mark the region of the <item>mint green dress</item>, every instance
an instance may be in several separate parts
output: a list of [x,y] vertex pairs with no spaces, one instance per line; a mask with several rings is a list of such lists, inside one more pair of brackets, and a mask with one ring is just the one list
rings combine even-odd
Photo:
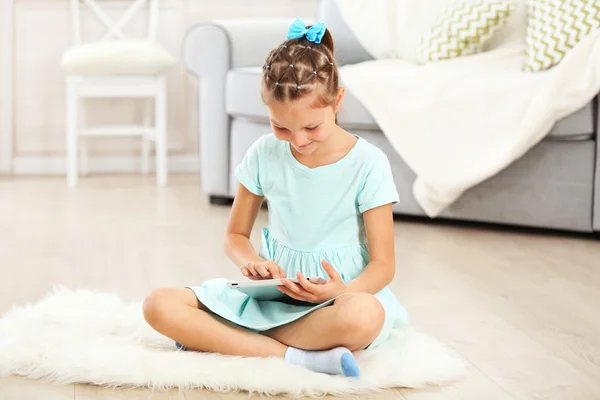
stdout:
[[[287,277],[295,277],[299,270],[306,276],[328,277],[320,265],[324,258],[337,270],[346,284],[355,279],[369,263],[369,252],[362,213],[378,206],[398,203],[398,195],[387,156],[379,149],[360,137],[346,156],[334,164],[313,168],[303,165],[294,157],[289,144],[271,134],[262,137],[253,144],[235,171],[235,176],[250,192],[264,197],[268,203],[268,225],[262,229],[262,245],[258,254],[263,258],[274,261],[286,271]],[[218,315],[238,325],[257,332],[263,331],[292,322],[318,309],[332,304],[333,300],[319,304],[258,301],[226,285],[226,279],[215,279],[204,282],[201,286],[190,286],[201,303]],[[387,286],[375,295],[384,307],[386,315],[383,329],[370,348],[380,344],[389,334],[392,329],[407,324],[407,313]]]

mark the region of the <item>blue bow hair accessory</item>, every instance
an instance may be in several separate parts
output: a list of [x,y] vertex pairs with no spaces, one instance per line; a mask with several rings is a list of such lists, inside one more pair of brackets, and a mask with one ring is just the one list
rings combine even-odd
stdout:
[[318,22],[309,28],[307,28],[305,23],[301,19],[296,19],[290,26],[287,36],[287,40],[300,38],[305,37],[308,41],[319,44],[324,36],[326,29],[324,22]]

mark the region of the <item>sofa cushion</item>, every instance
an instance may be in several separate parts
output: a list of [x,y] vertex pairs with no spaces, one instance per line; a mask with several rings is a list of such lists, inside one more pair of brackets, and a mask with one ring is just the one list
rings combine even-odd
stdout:
[[[269,117],[267,108],[262,101],[260,96],[261,78],[261,67],[248,67],[230,70],[227,75],[226,92],[226,110],[229,115],[236,117],[242,117],[257,121],[268,121]],[[549,138],[563,140],[585,140],[594,136],[594,110],[593,103],[591,102],[576,112],[557,122],[549,134]],[[339,124],[344,128],[351,129],[380,130],[377,123],[359,100],[347,90],[344,102],[338,117]]]
[[[510,3],[504,1],[490,0],[482,0],[462,3],[458,3],[454,6],[447,9],[440,15],[436,22],[422,38],[416,49],[416,58],[420,63],[424,63],[459,57],[475,54],[484,50],[486,44],[491,41],[504,26],[509,18],[513,7]],[[426,2],[418,2],[422,5]]]
[[526,42],[527,46],[526,50],[527,60],[524,70],[531,72],[536,72],[548,69],[558,64],[569,51],[588,35],[600,28],[600,6],[597,1],[566,0],[568,1],[531,0]]

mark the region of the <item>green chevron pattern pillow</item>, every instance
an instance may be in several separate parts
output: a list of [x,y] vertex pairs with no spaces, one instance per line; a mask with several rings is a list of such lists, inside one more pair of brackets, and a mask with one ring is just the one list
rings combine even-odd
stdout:
[[454,58],[478,53],[482,51],[484,46],[505,24],[510,16],[513,6],[509,1],[483,0],[476,1],[472,0],[458,2],[444,12],[438,21],[423,38],[416,51],[418,62],[425,63]]
[[526,41],[527,45],[526,52],[527,58],[524,70],[531,72],[537,72],[549,69],[558,64],[564,57],[567,52],[593,31],[600,29],[600,2],[596,0],[529,0],[529,16],[527,37]]

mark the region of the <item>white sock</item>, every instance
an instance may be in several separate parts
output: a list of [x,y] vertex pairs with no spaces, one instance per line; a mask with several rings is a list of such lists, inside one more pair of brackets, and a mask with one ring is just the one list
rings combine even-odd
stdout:
[[359,370],[353,355],[346,347],[338,347],[330,350],[320,351],[309,351],[288,347],[284,357],[286,361],[292,364],[305,367],[313,371],[323,373],[337,375],[344,375],[348,377],[354,377],[358,378],[360,375]]

